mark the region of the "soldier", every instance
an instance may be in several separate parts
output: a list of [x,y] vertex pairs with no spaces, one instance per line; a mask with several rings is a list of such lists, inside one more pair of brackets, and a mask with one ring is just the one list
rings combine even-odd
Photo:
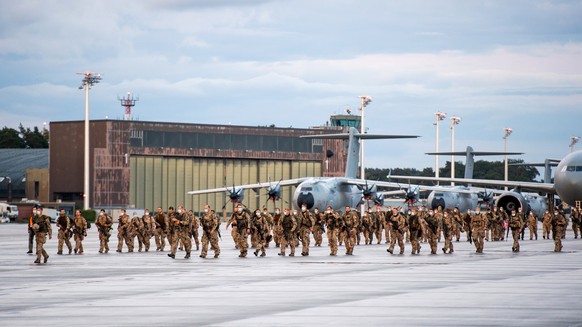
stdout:
[[199,222],[198,218],[194,215],[193,210],[189,210],[188,215],[191,225],[190,238],[193,239],[196,245],[196,252],[197,250],[198,252],[200,243],[199,238],[199,232],[198,230],[200,225]]
[[359,231],[358,227],[358,217],[357,212],[351,210],[350,206],[346,205],[344,213],[341,219],[343,224],[342,228],[343,228],[346,234],[345,239],[346,255],[353,255],[353,251],[356,241],[356,235]]
[[328,206],[325,212],[323,219],[325,221],[327,228],[327,233],[328,244],[330,248],[330,256],[337,256],[338,246],[338,235],[339,229],[341,225],[341,222],[338,215],[334,212],[332,207]]
[[294,256],[295,248],[296,244],[295,237],[296,239],[297,222],[295,218],[290,213],[289,208],[285,208],[284,213],[280,221],[281,228],[283,236],[281,239],[280,252],[278,255],[285,256],[286,248],[288,244],[290,248],[290,252],[289,256]]
[[[488,241],[493,240],[494,232],[494,225],[493,216],[489,207],[487,207],[485,215],[486,226],[485,231],[485,240]],[[477,246],[477,244],[474,245]]]
[[441,240],[441,236],[443,233],[443,223],[444,219],[442,207],[440,206],[438,206],[435,212],[435,217],[436,215],[439,222],[439,224],[437,232],[437,239],[439,243]]
[[301,255],[304,256],[309,256],[310,235],[313,230],[313,228],[315,221],[311,214],[307,209],[307,205],[302,205],[301,209],[301,213],[299,213],[300,225],[300,234],[302,246],[302,250]]
[[33,252],[33,247],[34,237],[35,233],[33,229],[33,221],[34,217],[38,214],[38,209],[39,207],[35,205],[33,208],[31,215],[29,218],[28,229],[28,236],[29,234],[28,245],[29,249],[27,253],[28,254],[32,254]]
[[501,220],[501,239],[502,241],[505,240],[506,230],[510,229],[509,228],[508,223],[509,225],[509,216],[508,214],[503,207],[499,207],[499,212]]
[[218,242],[218,238],[220,222],[218,217],[208,204],[204,206],[204,213],[202,216],[200,221],[203,229],[202,244],[202,248],[200,257],[205,258],[207,254],[208,250],[208,244],[209,242],[211,247],[214,252],[214,258],[218,258],[220,253],[220,248]]
[[572,230],[576,240],[578,236],[580,230],[581,218],[582,218],[580,212],[576,207],[572,207],[570,216],[572,223]]
[[235,247],[240,251],[239,257],[246,257],[247,253],[248,245],[248,236],[250,233],[251,224],[250,226],[250,217],[248,213],[244,210],[242,204],[239,203],[235,208],[235,212],[231,216],[227,224],[226,228],[227,230],[229,225],[232,225],[233,229],[232,235],[235,243]]
[[400,249],[400,254],[403,254],[404,252],[403,231],[406,226],[406,221],[402,214],[398,212],[397,208],[392,208],[392,214],[390,218],[391,238],[389,249],[386,250],[393,255],[393,251],[396,241],[398,241],[398,245]]
[[118,241],[117,252],[122,252],[123,242],[125,241],[127,247],[129,252],[133,252],[133,229],[131,228],[131,224],[130,217],[126,213],[126,209],[121,209],[121,213],[123,213],[119,216],[118,223]]
[[518,209],[517,216],[521,219],[522,223],[522,227],[520,232],[520,236],[521,240],[524,240],[525,228],[527,220],[526,219],[525,214],[523,211],[522,207],[519,207]]
[[83,249],[82,241],[87,235],[87,222],[85,218],[81,214],[80,210],[75,210],[75,216],[73,219],[73,233],[75,241],[75,245],[74,252],[77,254],[83,254],[84,250]]
[[[448,249],[449,253],[449,254],[454,252],[452,240],[453,232],[453,224],[454,224],[452,215],[450,214],[449,210],[445,210],[443,214],[442,227],[443,225],[443,235],[445,239],[445,243],[443,249],[442,247],[442,251],[446,254]],[[478,210],[475,214],[479,214]]]
[[425,219],[429,215],[424,207],[419,207],[418,210],[418,215],[420,219],[422,233],[420,238],[420,242],[428,242],[428,234],[427,236],[428,225]]
[[[231,236],[235,246],[235,249],[240,249],[239,246],[239,240],[240,234],[239,236],[236,220],[237,213],[238,209],[238,205],[237,205],[232,209],[234,210],[230,218],[228,219],[225,230],[228,230],[229,225],[230,226],[232,227],[231,232]],[[240,204],[241,210],[240,216],[244,210]],[[245,239],[246,241],[246,236]]]
[[254,214],[251,218],[251,234],[256,234],[258,235],[256,248],[254,252],[254,256],[258,256],[259,251],[261,251],[261,257],[264,257],[266,254],[265,245],[267,241],[266,233],[268,230],[268,224],[264,216],[262,216],[261,212],[258,208]]
[[476,249],[476,253],[483,253],[484,241],[485,235],[487,232],[487,227],[488,215],[480,213],[480,207],[476,207],[475,213],[472,217],[470,228],[471,228],[473,241]]
[[281,238],[283,237],[281,228],[280,221],[282,215],[279,207],[275,209],[275,214],[273,217],[273,236],[275,244],[276,247],[280,247],[281,243]]
[[72,246],[70,241],[70,237],[71,219],[65,214],[65,210],[61,208],[59,217],[57,218],[56,225],[58,228],[58,250],[57,254],[62,256],[63,245],[66,244],[68,248],[70,255],[72,251]]
[[454,207],[452,215],[453,221],[453,234],[456,238],[456,241],[459,242],[460,240],[460,236],[461,232],[464,232],[463,227],[463,220],[461,216],[461,214],[458,207]]
[[419,254],[421,246],[420,247],[419,239],[422,234],[422,227],[418,213],[416,209],[413,209],[410,217],[409,218],[409,228],[410,238],[412,249],[411,254]]
[[145,225],[144,227],[143,220],[136,214],[138,213],[134,211],[132,215],[131,222],[133,234],[130,236],[133,242],[135,241],[135,237],[137,237],[138,243],[138,252],[141,252],[144,244],[144,231]]
[[371,244],[373,239],[372,220],[372,212],[371,208],[368,208],[368,210],[364,211],[363,215],[361,219],[361,225],[364,236],[365,243],[366,245]]
[[52,231],[50,219],[48,216],[43,215],[42,208],[38,207],[34,216],[33,217],[33,224],[32,229],[33,229],[36,241],[36,259],[33,263],[40,263],[41,256],[44,257],[44,263],[47,263],[49,256],[44,247],[44,243],[46,243],[46,237],[48,232],[49,239],[52,239]]
[[426,216],[424,220],[426,221],[427,225],[427,231],[426,229],[429,244],[431,248],[431,254],[437,254],[437,235],[439,223],[438,218],[434,213],[432,209],[430,209],[427,216]]
[[154,217],[155,227],[155,241],[157,246],[156,251],[164,251],[165,245],[165,240],[168,229],[168,222],[167,218],[163,212],[161,207],[157,207],[157,213]]
[[324,223],[323,218],[324,215],[321,211],[320,213],[318,208],[315,208],[314,211],[313,217],[314,219],[313,234],[315,242],[315,246],[321,246],[323,238],[323,234],[325,231]]
[[553,218],[548,209],[546,209],[544,215],[542,216],[543,236],[544,239],[550,239],[550,232],[552,228],[552,220]]
[[554,235],[554,241],[555,245],[554,252],[561,252],[563,247],[561,241],[562,238],[566,231],[567,221],[564,215],[558,211],[557,207],[554,211],[554,215],[552,219],[552,228]]
[[408,209],[405,215],[404,213],[403,216],[405,219],[406,223],[404,228],[403,229],[404,232],[406,237],[406,243],[410,243],[410,239],[409,222],[410,217],[412,214],[412,210],[410,209]]
[[535,239],[536,241],[538,237],[537,235],[537,231],[538,219],[533,210],[529,212],[528,219],[528,227],[530,235],[530,239],[531,241],[535,235]]
[[495,206],[491,215],[492,233],[492,237],[493,241],[498,241],[502,239],[503,239],[503,220],[501,216],[497,206]]
[[108,244],[111,233],[109,232],[112,228],[113,222],[112,218],[106,214],[104,209],[101,209],[98,217],[95,223],[97,227],[99,235],[100,245],[99,253],[108,253],[109,249]]
[[189,217],[186,213],[182,205],[178,205],[177,209],[176,214],[171,217],[169,225],[170,225],[170,233],[172,236],[171,248],[171,252],[167,255],[173,259],[175,259],[175,255],[178,247],[178,243],[181,241],[187,254],[183,257],[186,259],[190,258],[191,252],[191,246],[192,246],[190,238],[191,227],[191,223]]
[[471,209],[467,209],[466,213],[465,213],[463,218],[464,226],[464,230],[466,231],[467,241],[468,242],[472,243],[472,233],[471,224],[472,218]]
[[154,220],[151,215],[149,209],[146,208],[142,217],[143,229],[143,240],[145,252],[148,252],[150,247],[150,242],[151,238],[154,234],[155,229],[155,225]]
[[385,237],[385,244],[386,244],[390,243],[391,239],[391,221],[390,223],[392,212],[392,208],[388,206],[386,213],[384,214],[383,221],[383,225]]
[[167,239],[170,246],[170,248],[173,241],[172,236],[173,236],[171,232],[170,233],[171,224],[171,220],[176,214],[173,207],[171,205],[168,209],[167,218],[167,224],[168,222],[167,229]]
[[515,210],[512,210],[511,215],[509,219],[509,222],[508,227],[511,228],[513,240],[514,240],[512,248],[513,253],[514,252],[518,252],[520,251],[520,247],[519,242],[521,230],[524,228],[522,219],[518,216]]
[[380,244],[382,240],[382,234],[384,222],[384,215],[380,207],[377,207],[375,212],[373,213],[372,218],[372,222],[374,230],[375,235],[377,240],[377,244]]
[[266,223],[265,230],[265,241],[264,245],[267,249],[269,247],[270,243],[273,238],[272,233],[272,231],[274,224],[272,215],[269,213],[267,208],[263,207],[262,217],[264,218],[267,224]]

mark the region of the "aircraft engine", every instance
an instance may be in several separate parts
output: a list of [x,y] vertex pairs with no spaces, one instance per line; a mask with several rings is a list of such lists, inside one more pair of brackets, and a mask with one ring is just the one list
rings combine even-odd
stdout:
[[239,203],[243,201],[244,197],[244,192],[243,188],[237,188],[233,186],[232,189],[228,188],[227,189],[227,193],[229,198],[232,203]]
[[377,188],[375,184],[373,184],[369,185],[366,180],[366,185],[364,186],[358,186],[358,187],[362,192],[362,196],[363,200],[368,201],[375,200],[377,191]]
[[268,199],[274,201],[276,201],[280,199],[281,193],[280,186],[278,182],[276,185],[271,185],[268,189]]
[[373,201],[376,206],[383,206],[384,204],[384,196],[383,192],[379,192],[375,194],[373,198]]
[[501,194],[497,199],[495,203],[495,206],[504,208],[506,212],[510,213],[513,209],[517,211],[519,207],[523,208],[524,212],[528,212],[528,204],[524,196],[520,193],[512,191],[508,191]]

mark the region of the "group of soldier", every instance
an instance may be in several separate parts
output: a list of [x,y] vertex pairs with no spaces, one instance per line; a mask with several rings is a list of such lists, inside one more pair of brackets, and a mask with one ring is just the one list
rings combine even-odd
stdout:
[[[507,239],[510,231],[513,239],[512,252],[520,252],[519,240],[524,240],[525,229],[529,228],[530,240],[537,239],[538,217],[531,211],[527,216],[520,208],[507,214],[502,207],[487,208],[483,213],[480,207],[462,214],[457,208],[450,210],[414,208],[403,211],[399,208],[390,208],[384,212],[379,207],[374,210],[370,207],[362,214],[346,205],[344,212],[335,212],[331,206],[322,211],[315,209],[311,212],[303,205],[300,210],[286,208],[282,211],[277,207],[273,215],[265,208],[252,211],[238,203],[226,224],[226,229],[231,228],[231,235],[235,246],[240,252],[239,257],[247,257],[250,240],[255,256],[264,256],[272,241],[279,250],[278,255],[285,257],[287,246],[290,250],[289,256],[295,256],[295,249],[301,245],[301,256],[309,256],[312,234],[316,246],[322,246],[324,232],[326,234],[331,256],[336,256],[339,246],[345,245],[346,255],[353,255],[354,247],[363,240],[365,244],[372,244],[375,238],[378,245],[384,240],[389,245],[387,252],[393,254],[397,243],[401,254],[405,251],[405,240],[411,244],[413,254],[420,254],[421,242],[428,242],[432,254],[437,254],[438,243],[444,238],[443,253],[454,253],[453,239],[459,241],[462,233],[466,233],[466,239],[474,244],[477,253],[483,253],[484,241],[499,241]],[[216,259],[220,254],[220,219],[209,205],[205,205],[200,217],[196,217],[192,210],[187,211],[180,205],[175,209],[170,206],[166,214],[160,206],[154,214],[147,209],[141,218],[134,212],[132,218],[122,208],[117,225],[117,252],[123,252],[124,243],[128,252],[133,252],[136,238],[138,242],[137,251],[149,252],[151,238],[155,239],[156,251],[165,251],[167,239],[170,249],[169,257],[175,259],[178,249],[185,251],[184,259],[190,258],[194,240],[197,252],[202,247],[199,257],[206,258],[210,246]],[[74,218],[69,218],[62,209],[56,223],[58,230],[58,254],[62,255],[64,244],[72,253],[71,236],[75,241],[74,254],[83,254],[83,240],[87,235],[87,222],[78,209]],[[47,236],[52,237],[51,219],[42,214],[42,208],[35,207],[29,222],[29,254],[32,253],[32,240],[36,238],[36,263],[40,263],[41,257],[47,262],[49,256],[43,248]],[[547,209],[542,218],[543,239],[554,239],[554,252],[560,252],[568,221],[563,213],[556,208],[552,213]],[[114,220],[102,208],[95,222],[98,231],[100,243],[99,253],[107,254]],[[574,236],[578,238],[582,215],[579,209],[572,208],[571,217]],[[202,226],[202,238],[198,233]]]

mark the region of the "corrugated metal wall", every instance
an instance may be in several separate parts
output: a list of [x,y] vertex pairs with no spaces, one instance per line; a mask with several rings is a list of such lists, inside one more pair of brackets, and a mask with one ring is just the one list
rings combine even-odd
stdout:
[[[292,161],[241,159],[225,159],[201,158],[138,156],[130,156],[130,205],[136,208],[145,208],[154,209],[160,205],[165,211],[169,206],[176,206],[182,203],[186,208],[201,211],[203,205],[210,204],[217,212],[221,212],[223,206],[228,198],[224,192],[205,195],[186,195],[188,191],[214,188],[237,185],[271,181],[276,182],[282,179],[290,179],[303,177],[322,176],[322,163],[318,161]],[[252,209],[261,208],[267,201],[266,189],[261,189],[259,196],[252,190],[246,190],[243,203]],[[282,199],[275,204],[281,208],[291,206],[294,187],[284,187],[282,191]],[[270,211],[274,211],[275,205],[271,201],[267,205]],[[226,208],[227,212],[232,210],[232,205],[228,204]]]

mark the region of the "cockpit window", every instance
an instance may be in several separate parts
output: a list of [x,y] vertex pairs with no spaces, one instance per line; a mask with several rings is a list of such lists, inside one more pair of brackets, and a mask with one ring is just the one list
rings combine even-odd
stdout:
[[312,191],[312,187],[304,187],[300,189],[302,190],[300,191],[309,192],[307,191]]
[[576,166],[576,170],[577,172],[582,171],[582,166]]
[[435,193],[435,195],[433,196],[438,197],[442,197],[445,195],[442,193]]
[[569,172],[582,172],[582,166],[567,166],[562,169],[562,172],[568,171]]

